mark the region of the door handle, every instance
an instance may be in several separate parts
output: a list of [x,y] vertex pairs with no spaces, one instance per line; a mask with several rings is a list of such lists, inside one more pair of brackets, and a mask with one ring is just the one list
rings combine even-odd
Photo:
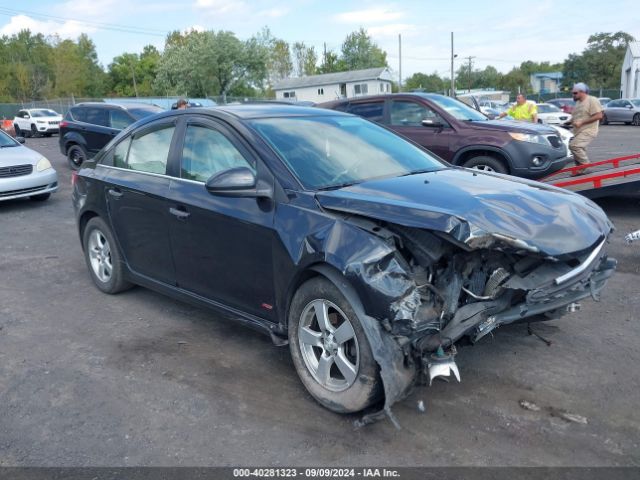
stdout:
[[115,199],[120,199],[123,195],[123,194],[120,190],[111,188],[113,189],[111,189],[108,190],[108,194],[114,198]]
[[188,213],[184,207],[180,207],[176,208],[170,207],[169,212],[180,220],[184,220],[188,218],[192,214]]

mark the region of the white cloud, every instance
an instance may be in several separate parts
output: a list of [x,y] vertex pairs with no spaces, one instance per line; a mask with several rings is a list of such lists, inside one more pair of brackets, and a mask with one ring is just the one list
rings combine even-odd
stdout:
[[386,7],[379,7],[363,10],[344,12],[333,16],[334,20],[340,23],[361,24],[366,24],[386,22],[399,19],[404,17],[406,13],[394,9],[390,6]]
[[77,19],[90,19],[99,21],[109,14],[120,11],[125,8],[129,2],[125,2],[116,0],[72,0],[62,4],[55,8],[56,12],[72,12],[72,14],[53,13],[52,15],[68,16]]
[[0,34],[7,35],[13,35],[18,33],[22,30],[29,30],[33,33],[41,33],[45,35],[57,35],[63,38],[76,38],[82,33],[87,33],[95,31],[95,29],[71,20],[62,23],[51,21],[39,21],[25,15],[18,15],[11,18],[8,24],[7,24],[0,29]]
[[367,28],[367,32],[370,36],[375,37],[383,37],[390,36],[397,37],[398,34],[408,35],[417,32],[417,26],[410,24],[388,24],[386,25],[381,25]]
[[259,17],[278,18],[282,17],[286,15],[290,12],[289,8],[283,7],[285,8],[274,8],[257,13]]
[[247,4],[241,0],[196,0],[195,7],[207,11],[207,13],[224,14],[240,12],[246,10]]

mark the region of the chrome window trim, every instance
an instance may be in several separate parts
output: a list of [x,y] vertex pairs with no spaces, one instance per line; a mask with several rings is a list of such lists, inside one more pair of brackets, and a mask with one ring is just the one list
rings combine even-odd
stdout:
[[138,170],[131,169],[107,165],[97,164],[96,166],[102,168],[128,172],[133,172],[146,175],[173,180],[181,181],[201,185],[205,185],[206,182],[197,181],[193,180],[176,177],[170,175],[164,174],[160,174]]

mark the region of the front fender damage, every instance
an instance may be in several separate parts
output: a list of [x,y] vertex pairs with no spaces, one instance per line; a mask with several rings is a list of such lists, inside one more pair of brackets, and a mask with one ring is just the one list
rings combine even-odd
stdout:
[[293,256],[299,265],[306,263],[328,277],[347,294],[365,331],[375,359],[379,365],[385,396],[384,404],[381,410],[364,416],[356,425],[364,425],[387,416],[397,425],[390,407],[408,395],[419,378],[432,378],[437,371],[457,372],[453,365],[431,369],[441,358],[454,359],[456,342],[464,336],[475,342],[502,325],[519,321],[535,321],[534,317],[556,318],[565,314],[567,307],[588,296],[596,298],[616,266],[615,260],[608,259],[603,249],[593,253],[611,232],[604,232],[596,244],[582,251],[561,255],[550,255],[529,242],[500,234],[486,234],[459,220],[454,237],[442,232],[372,220],[358,216],[338,214],[337,218],[325,217],[313,234],[300,238]]

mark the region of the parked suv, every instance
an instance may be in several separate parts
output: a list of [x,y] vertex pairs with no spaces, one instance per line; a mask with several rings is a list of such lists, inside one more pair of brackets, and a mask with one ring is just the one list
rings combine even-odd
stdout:
[[14,118],[13,123],[16,136],[29,136],[34,137],[39,135],[48,136],[59,131],[59,124],[62,119],[60,114],[50,109],[38,108],[36,109],[26,109],[20,110]]
[[436,94],[414,93],[380,95],[325,103],[318,106],[355,114],[384,125],[415,142],[455,165],[530,178],[539,178],[562,168],[569,160],[567,148],[555,130],[542,125],[505,120],[489,120],[486,116],[456,99]]
[[144,117],[164,111],[156,105],[137,103],[125,103],[119,104],[94,102],[96,103],[81,103],[74,106],[69,110],[60,124],[59,146],[63,155],[67,156],[71,169],[78,169],[86,159],[94,155],[122,130],[131,124]]

